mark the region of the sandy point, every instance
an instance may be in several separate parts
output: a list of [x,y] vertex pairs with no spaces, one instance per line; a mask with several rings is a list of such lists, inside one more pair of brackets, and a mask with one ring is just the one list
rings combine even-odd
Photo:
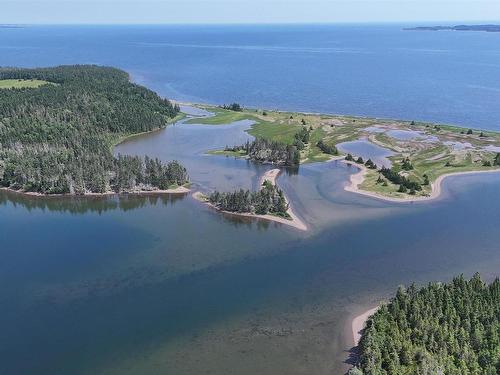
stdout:
[[278,176],[281,172],[281,170],[276,168],[274,169],[272,169],[264,173],[260,180],[260,186],[262,186],[266,180],[272,183],[272,185],[276,185],[276,181]]
[[361,333],[366,323],[370,316],[371,316],[378,310],[379,306],[377,306],[366,311],[362,314],[358,316],[355,317],[352,321],[352,328],[353,340],[354,346],[358,346],[359,342],[361,338]]
[[500,168],[488,170],[470,171],[454,172],[441,175],[431,184],[431,195],[415,197],[410,196],[401,198],[393,197],[389,197],[373,192],[362,190],[359,186],[364,182],[368,170],[366,166],[349,161],[343,160],[344,164],[352,165],[360,169],[360,171],[351,175],[349,182],[344,188],[343,190],[386,201],[400,203],[408,203],[420,201],[427,201],[437,199],[442,193],[442,184],[445,179],[449,177],[489,173],[500,173]]

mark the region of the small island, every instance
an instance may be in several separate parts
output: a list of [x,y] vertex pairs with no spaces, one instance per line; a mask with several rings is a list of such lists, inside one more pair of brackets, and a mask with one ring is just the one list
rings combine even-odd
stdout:
[[177,161],[164,163],[157,159],[112,155],[113,146],[129,136],[162,128],[180,117],[179,107],[144,87],[131,83],[127,73],[114,68],[84,65],[32,69],[0,68],[0,186],[13,191],[35,195],[59,195],[63,194],[86,195],[125,193],[186,193],[188,180],[187,170]]
[[[244,108],[240,105],[223,107],[200,105],[198,106],[214,114],[210,117],[191,119],[187,123],[221,125],[242,120],[250,120],[254,123],[247,132],[256,139],[243,145],[233,145],[221,150],[210,150],[209,154],[239,157],[262,163],[268,163],[285,167],[296,167],[301,164],[315,162],[340,161],[358,168],[359,172],[351,175],[351,181],[344,187],[348,191],[394,202],[407,202],[433,199],[441,195],[441,183],[448,176],[470,173],[488,173],[500,171],[500,133],[425,122],[307,113],[274,111]],[[374,156],[373,149],[377,152]]]
[[261,189],[255,192],[241,189],[233,192],[223,192],[215,191],[207,195],[197,192],[192,196],[196,199],[222,212],[235,215],[258,218],[288,225],[303,231],[307,230],[307,226],[298,218],[292,210],[283,192],[276,184],[276,180],[281,170],[279,169],[273,169],[266,172],[262,177],[260,181]]
[[481,25],[466,25],[444,26],[422,26],[409,28],[405,28],[402,30],[411,31],[444,31],[442,30],[449,31],[473,31],[496,32],[500,32],[500,25],[492,24],[485,24]]
[[468,281],[462,276],[454,278],[449,284],[431,283],[421,289],[412,284],[409,288],[400,287],[392,300],[375,310],[371,310],[363,315],[368,319],[362,332],[358,347],[359,354],[356,366],[349,370],[348,375],[389,374],[474,374],[497,375],[500,367],[500,340],[499,336],[500,318],[500,279],[496,279],[490,284],[485,284],[477,273]]

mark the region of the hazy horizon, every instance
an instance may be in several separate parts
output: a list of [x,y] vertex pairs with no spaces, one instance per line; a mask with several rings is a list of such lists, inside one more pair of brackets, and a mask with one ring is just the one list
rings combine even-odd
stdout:
[[445,25],[443,26],[453,25],[453,26],[462,24],[473,25],[500,24],[500,19],[496,20],[458,20],[454,21],[446,20],[426,21],[428,20],[402,21],[354,21],[322,22],[268,22],[264,23],[250,22],[236,22],[232,23],[228,22],[207,22],[191,23],[185,22],[153,23],[78,23],[74,22],[70,23],[0,23],[0,27],[5,26],[20,26],[24,27],[33,26],[239,26],[276,26],[285,25],[294,26],[292,25],[301,26],[315,25],[319,26],[323,25],[327,26],[338,25],[405,25]]
[[[468,1],[462,0],[345,0],[288,0],[142,0],[3,0],[0,24],[5,25],[123,25],[202,24],[286,24],[405,23],[467,23],[500,22],[500,2],[489,0]],[[486,17],[496,21],[485,21]]]

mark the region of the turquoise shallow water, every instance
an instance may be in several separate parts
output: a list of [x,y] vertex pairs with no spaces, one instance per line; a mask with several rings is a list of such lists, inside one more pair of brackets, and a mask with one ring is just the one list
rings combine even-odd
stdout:
[[[0,191],[0,332],[0,373],[13,374],[236,374],[341,374],[351,341],[348,325],[352,316],[389,295],[402,283],[447,280],[456,274],[480,271],[487,279],[496,276],[500,267],[499,197],[500,175],[462,176],[445,180],[443,199],[426,203],[395,205],[345,192],[342,188],[356,168],[336,162],[307,165],[282,174],[278,181],[312,231],[303,233],[277,224],[224,216],[187,197],[28,198]],[[237,100],[248,105],[440,121],[495,128],[499,122],[497,91],[490,89],[498,79],[496,36],[486,33],[403,33],[398,26],[270,27],[41,27],[0,30],[0,64],[29,66],[79,62],[115,65],[127,69],[137,81],[175,98],[221,103]],[[206,191],[213,189],[257,188],[259,176],[271,167],[231,158],[207,156],[204,151],[246,141],[248,121],[221,127],[178,124],[162,131],[137,137],[118,146],[116,152],[180,160],[188,167],[195,189]]]

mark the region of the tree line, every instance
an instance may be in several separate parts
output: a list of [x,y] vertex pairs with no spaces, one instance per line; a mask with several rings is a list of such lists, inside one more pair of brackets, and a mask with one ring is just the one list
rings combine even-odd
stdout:
[[333,145],[330,145],[326,143],[322,140],[321,140],[317,142],[317,146],[323,153],[333,155],[338,155],[339,153],[337,147]]
[[114,68],[85,65],[35,69],[0,68],[0,79],[37,79],[55,83],[36,88],[0,89],[0,185],[14,189],[48,194],[69,193],[77,194],[132,190],[138,188],[163,188],[170,184],[183,184],[188,179],[184,169],[176,162],[165,164],[155,160],[154,165],[159,173],[148,174],[148,167],[154,162],[132,157],[114,157],[111,150],[114,143],[125,136],[163,127],[179,113],[179,107],[145,88],[130,82],[127,73]]
[[293,145],[300,151],[306,148],[304,147],[309,143],[310,137],[310,131],[306,127],[302,127],[294,136],[294,138]]
[[[399,186],[398,192],[413,194],[422,190],[422,185],[429,185],[428,175],[424,175],[424,184],[414,181],[400,174],[396,167],[388,168],[383,166],[378,170],[380,173],[377,183],[382,183],[384,182],[380,175],[384,176],[389,181],[394,184]],[[351,154],[347,154],[345,160],[357,163],[358,164],[362,164],[371,169],[378,169],[377,165],[369,158],[365,163],[362,157],[355,159]],[[401,163],[401,169],[408,171],[414,169],[409,158],[404,158]]]
[[454,278],[449,284],[431,283],[419,289],[414,284],[408,288],[400,287],[395,296],[388,305],[382,305],[372,317],[368,320],[359,344],[360,355],[358,365],[348,373],[352,375],[384,375],[429,374],[464,375],[470,374],[487,375],[495,375],[500,373],[500,282],[498,278],[487,286],[476,273],[469,281],[462,276]]
[[370,159],[369,159],[365,162],[361,156],[360,156],[356,159],[351,155],[353,154],[348,153],[345,158],[346,161],[348,161],[356,163],[361,165],[365,165],[367,167],[371,169],[377,169],[377,165]]
[[224,151],[244,151],[250,160],[258,162],[287,166],[295,166],[300,164],[300,152],[296,146],[283,143],[262,138],[257,138],[251,142],[247,141],[244,145],[231,147],[226,147]]
[[410,194],[416,194],[416,191],[421,191],[422,187],[420,183],[409,179],[407,177],[403,176],[393,168],[387,168],[383,166],[379,171],[385,178],[394,184],[399,185],[399,192],[405,193],[409,190]]
[[119,155],[115,160],[115,175],[112,184],[113,190],[117,192],[130,191],[134,189],[149,190],[153,187],[163,190],[165,190],[173,186],[180,186],[186,183],[188,180],[187,170],[176,160],[166,163],[161,162],[158,158],[152,159],[146,156],[144,159],[136,156],[125,156]]
[[270,182],[266,180],[260,190],[256,192],[241,189],[233,192],[220,192],[216,191],[210,194],[208,198],[209,202],[219,209],[225,211],[243,213],[253,213],[263,215],[270,213],[278,216],[289,217],[287,212],[288,206],[283,191]]
[[489,160],[487,160],[483,161],[483,166],[487,167],[496,166],[500,166],[500,153],[496,153],[495,157],[492,162]]
[[223,109],[232,111],[239,112],[243,111],[243,107],[238,103],[235,102],[228,105],[225,104],[220,107],[223,108]]

